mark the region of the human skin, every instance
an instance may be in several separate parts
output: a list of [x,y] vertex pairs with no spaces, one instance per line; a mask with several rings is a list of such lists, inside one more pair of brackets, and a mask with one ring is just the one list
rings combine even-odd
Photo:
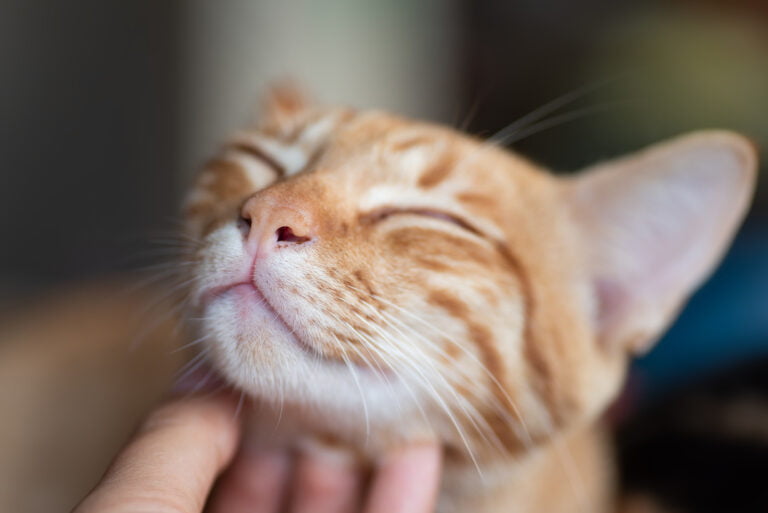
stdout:
[[438,446],[427,444],[405,447],[385,459],[374,472],[364,494],[365,477],[353,464],[353,459],[319,454],[301,455],[293,463],[286,453],[239,449],[241,429],[237,414],[237,401],[226,393],[212,396],[177,399],[161,405],[149,415],[133,438],[117,456],[99,483],[72,513],[115,513],[149,511],[160,513],[195,513],[204,511],[214,513],[278,513],[289,495],[289,512],[294,513],[350,513],[360,511],[367,513],[426,513],[433,510],[439,482],[441,453]]

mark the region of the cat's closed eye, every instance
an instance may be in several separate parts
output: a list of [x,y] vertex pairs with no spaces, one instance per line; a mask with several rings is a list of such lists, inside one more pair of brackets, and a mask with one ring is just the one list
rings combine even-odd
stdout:
[[441,220],[459,227],[468,232],[481,237],[484,235],[467,221],[456,215],[445,211],[430,208],[412,207],[385,207],[373,211],[364,215],[363,220],[368,223],[377,223],[396,216],[417,216]]

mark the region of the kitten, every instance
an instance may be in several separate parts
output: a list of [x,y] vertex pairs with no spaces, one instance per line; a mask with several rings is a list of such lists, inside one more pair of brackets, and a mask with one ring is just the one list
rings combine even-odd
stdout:
[[656,145],[640,153],[596,166],[574,177],[558,178],[511,152],[446,128],[377,112],[314,107],[293,90],[273,91],[260,124],[233,137],[200,175],[185,207],[188,234],[201,242],[192,254],[191,321],[206,339],[205,355],[225,379],[252,399],[250,437],[258,443],[298,448],[331,443],[356,452],[363,461],[374,462],[386,451],[412,440],[437,439],[445,446],[446,464],[438,509],[442,512],[602,512],[614,507],[614,476],[610,453],[598,419],[622,385],[629,356],[647,350],[724,253],[749,204],[756,172],[756,151],[742,136],[720,131],[699,132]]

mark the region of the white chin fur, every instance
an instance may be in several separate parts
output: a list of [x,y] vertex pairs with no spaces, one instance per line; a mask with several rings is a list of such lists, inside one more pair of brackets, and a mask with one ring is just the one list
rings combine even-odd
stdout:
[[277,404],[284,402],[302,405],[310,409],[326,410],[337,415],[367,415],[380,421],[412,414],[415,407],[411,396],[401,383],[390,377],[389,381],[376,371],[358,367],[348,368],[342,363],[321,358],[302,347],[284,325],[268,310],[255,305],[244,315],[243,306],[234,293],[226,292],[211,302],[205,310],[202,329],[212,336],[208,342],[212,362],[229,382],[255,398]]

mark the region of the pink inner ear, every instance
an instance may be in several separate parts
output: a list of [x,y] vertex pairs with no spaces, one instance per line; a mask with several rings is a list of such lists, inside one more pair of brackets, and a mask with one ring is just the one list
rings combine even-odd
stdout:
[[685,301],[717,263],[745,212],[752,188],[755,163],[754,156],[737,136],[719,133],[700,133],[657,146],[635,156],[604,164],[576,179],[571,199],[576,219],[584,234],[598,310],[595,319],[601,341],[633,350],[645,349],[669,324]]
[[626,296],[622,293],[621,286],[613,280],[601,278],[597,278],[594,287],[596,293],[597,303],[597,310],[596,321],[601,330],[607,328],[611,323],[620,313],[626,300]]

